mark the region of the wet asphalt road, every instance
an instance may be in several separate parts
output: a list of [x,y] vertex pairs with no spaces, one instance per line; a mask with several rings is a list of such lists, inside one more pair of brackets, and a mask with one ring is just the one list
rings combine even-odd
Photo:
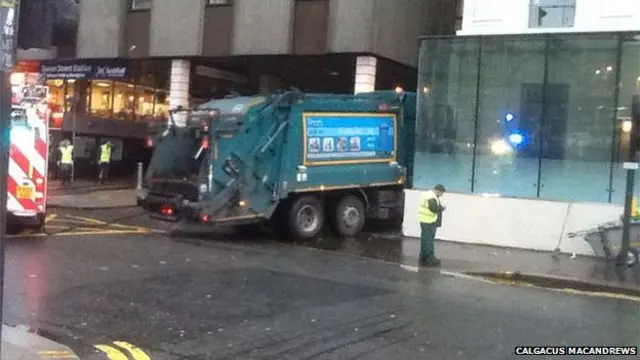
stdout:
[[[237,235],[223,233],[214,239],[172,238],[148,230],[168,230],[170,225],[135,216],[138,210],[113,212],[58,212],[48,231],[59,235],[39,238],[19,237],[11,240],[7,247],[7,268],[4,312],[5,323],[30,325],[73,346],[84,359],[108,359],[93,346],[122,341],[138,346],[152,359],[458,359],[512,359],[514,345],[638,345],[640,337],[640,308],[636,302],[574,295],[534,288],[509,287],[441,274],[434,270],[411,272],[389,263],[259,239],[243,239]],[[100,225],[100,221],[118,219],[118,226]],[[66,226],[76,229],[68,233],[60,233]],[[141,354],[129,359],[144,359]]]

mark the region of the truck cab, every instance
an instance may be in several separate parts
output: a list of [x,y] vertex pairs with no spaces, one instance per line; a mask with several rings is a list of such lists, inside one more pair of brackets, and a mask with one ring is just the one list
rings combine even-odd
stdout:
[[412,142],[415,120],[415,94],[380,92],[356,95],[308,94],[293,90],[266,96],[238,97],[211,101],[192,109],[175,109],[171,118],[186,117],[186,127],[169,126],[156,137],[154,153],[145,179],[146,189],[138,195],[138,204],[163,220],[239,226],[269,223],[283,234],[299,239],[312,238],[325,228],[331,229],[341,236],[354,236],[362,230],[367,220],[386,220],[398,226],[402,223],[405,187],[412,177],[411,166]]

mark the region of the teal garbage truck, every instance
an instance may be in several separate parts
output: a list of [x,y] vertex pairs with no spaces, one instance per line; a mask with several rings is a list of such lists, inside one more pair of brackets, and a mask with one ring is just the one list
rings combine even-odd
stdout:
[[[138,205],[150,212],[151,216],[165,220],[221,226],[251,227],[268,223],[276,230],[301,240],[313,238],[326,228],[344,237],[357,235],[368,222],[402,225],[405,187],[411,186],[416,102],[415,93],[383,91],[355,95],[333,94],[308,94],[294,89],[263,96],[237,96],[211,101],[192,108],[177,108],[171,112],[171,123],[157,131],[153,138],[154,151],[145,175],[144,186],[138,194]],[[186,122],[186,126],[175,126],[177,119]]]

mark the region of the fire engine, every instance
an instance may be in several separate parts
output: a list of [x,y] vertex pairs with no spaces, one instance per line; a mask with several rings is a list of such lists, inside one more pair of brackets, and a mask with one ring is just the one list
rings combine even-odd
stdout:
[[7,217],[9,228],[13,229],[29,227],[44,231],[47,193],[48,131],[48,123],[42,113],[47,111],[41,102],[34,102],[20,101],[20,104],[12,103],[10,142],[9,173],[7,185]]

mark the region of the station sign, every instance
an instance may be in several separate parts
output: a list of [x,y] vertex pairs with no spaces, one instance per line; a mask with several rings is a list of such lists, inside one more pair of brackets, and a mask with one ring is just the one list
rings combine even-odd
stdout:
[[40,65],[40,73],[50,79],[121,79],[130,78],[132,74],[132,65],[130,61],[119,59],[110,59],[108,60],[84,60],[62,61],[42,61]]

